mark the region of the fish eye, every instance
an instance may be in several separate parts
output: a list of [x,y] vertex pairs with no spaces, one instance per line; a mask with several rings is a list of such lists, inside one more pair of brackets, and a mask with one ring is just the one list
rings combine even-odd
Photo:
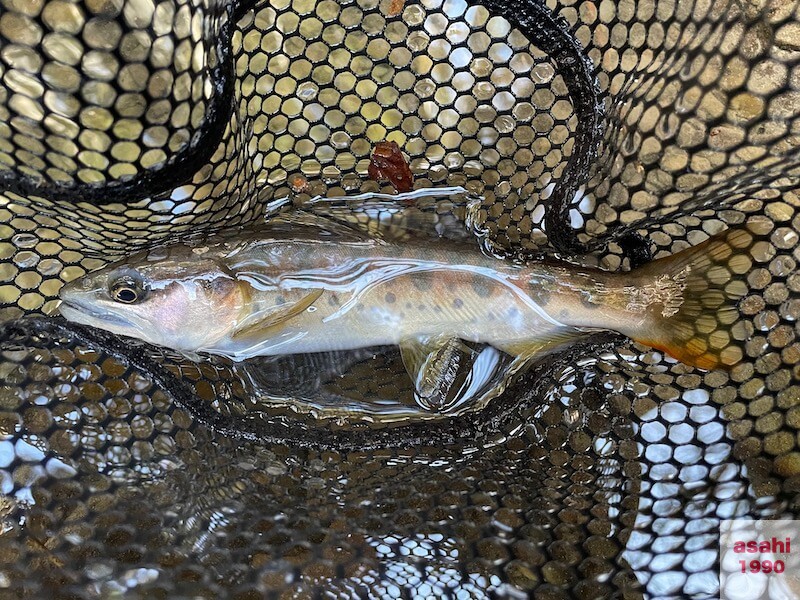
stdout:
[[110,287],[109,291],[111,296],[115,301],[126,304],[133,304],[140,301],[144,298],[145,292],[141,282],[129,277],[124,277],[114,282]]

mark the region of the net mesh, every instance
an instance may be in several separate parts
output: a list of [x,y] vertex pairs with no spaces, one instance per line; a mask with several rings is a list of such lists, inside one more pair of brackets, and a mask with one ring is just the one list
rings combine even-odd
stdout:
[[[145,597],[592,597],[717,597],[718,521],[727,517],[793,515],[800,472],[800,344],[796,341],[800,304],[799,249],[800,5],[794,0],[493,1],[295,0],[220,2],[209,0],[1,0],[0,10],[0,319],[0,594],[12,597],[105,597],[121,593]],[[618,337],[604,336],[539,364],[476,416],[408,427],[357,428],[260,405],[236,365],[209,358],[195,364],[164,351],[50,318],[62,284],[136,248],[177,236],[255,223],[275,211],[273,201],[393,190],[367,177],[371,149],[382,140],[396,141],[409,159],[418,186],[460,185],[483,198],[478,217],[498,247],[588,255],[604,268],[617,269],[683,249],[732,224],[748,222],[753,230],[747,287],[734,335],[747,340],[745,361],[729,372],[695,370]],[[356,362],[328,393],[372,398],[402,396],[396,355]],[[273,364],[263,371],[293,391],[289,373],[313,372],[318,364]]]

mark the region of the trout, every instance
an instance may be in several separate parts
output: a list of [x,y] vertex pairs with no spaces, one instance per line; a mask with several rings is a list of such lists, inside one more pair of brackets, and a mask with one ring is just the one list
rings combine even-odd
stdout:
[[69,283],[62,288],[60,312],[67,319],[177,350],[191,356],[204,352],[240,361],[256,356],[347,350],[388,345],[399,345],[403,361],[418,390],[439,376],[443,359],[463,342],[485,343],[526,363],[592,332],[608,329],[660,350],[689,365],[707,369],[731,367],[743,358],[743,341],[736,339],[731,330],[738,317],[737,302],[748,290],[734,275],[746,271],[750,263],[747,253],[753,238],[746,228],[729,229],[692,248],[626,273],[614,273],[551,260],[510,263],[484,254],[476,247],[440,239],[411,239],[398,243],[337,225],[334,233],[306,220],[286,216],[256,231],[232,237],[174,244],[140,252]]

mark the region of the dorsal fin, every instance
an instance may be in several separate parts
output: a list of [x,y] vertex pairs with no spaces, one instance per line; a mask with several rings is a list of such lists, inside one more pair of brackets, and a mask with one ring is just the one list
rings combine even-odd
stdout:
[[447,187],[443,188],[424,188],[406,193],[394,195],[370,193],[338,198],[314,197],[303,206],[304,210],[359,231],[373,238],[390,242],[403,241],[410,238],[445,239],[463,242],[472,242],[476,241],[475,232],[470,229],[470,216],[477,208],[480,200],[470,195],[463,187]]
[[346,222],[322,214],[318,214],[300,209],[291,209],[269,218],[266,225],[268,232],[277,236],[296,237],[304,231],[310,231],[315,239],[327,235],[339,241],[346,242],[357,242],[373,239],[365,231]]

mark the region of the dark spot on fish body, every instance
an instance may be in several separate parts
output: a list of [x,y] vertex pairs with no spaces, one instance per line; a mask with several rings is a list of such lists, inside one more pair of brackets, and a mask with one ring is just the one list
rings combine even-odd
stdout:
[[434,282],[434,278],[432,273],[426,272],[421,272],[413,275],[412,280],[414,286],[417,290],[426,292],[431,290],[433,286]]
[[421,304],[417,307],[419,311],[423,311],[427,310],[427,306],[423,304]]
[[476,295],[482,298],[487,298],[493,295],[492,283],[483,277],[476,276],[472,278],[472,288]]
[[457,309],[459,309],[463,307],[463,301],[459,298],[457,298],[453,300],[453,307]]
[[328,302],[330,306],[339,306],[340,302],[338,296],[334,293],[332,293],[329,298]]
[[405,307],[405,308],[410,310],[411,308],[412,310],[413,306],[411,302],[406,302]]
[[391,304],[395,303],[396,301],[396,296],[393,292],[390,292],[386,293],[385,298],[386,303]]
[[281,305],[285,304],[286,301],[284,297],[280,295],[275,298],[275,304],[277,305]]

